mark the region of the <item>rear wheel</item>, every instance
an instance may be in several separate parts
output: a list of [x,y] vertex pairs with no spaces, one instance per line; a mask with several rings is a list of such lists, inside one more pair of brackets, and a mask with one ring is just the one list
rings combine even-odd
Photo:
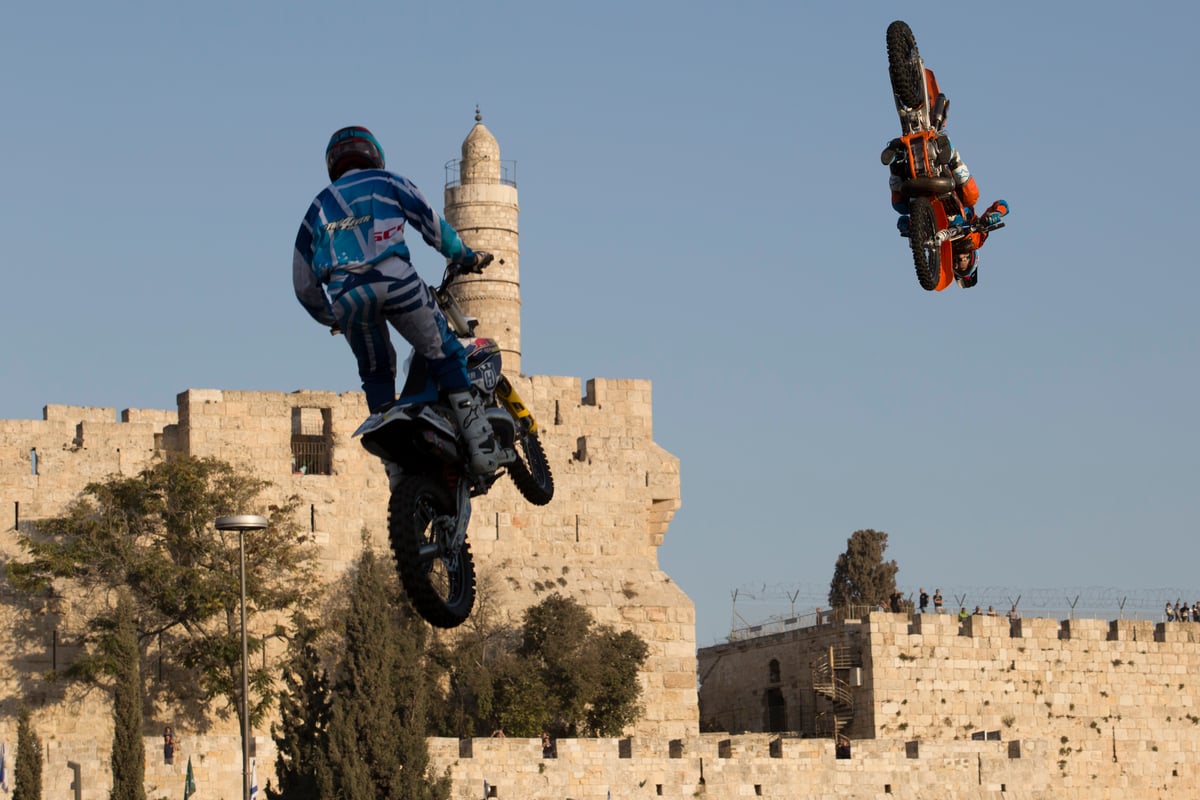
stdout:
[[936,219],[931,200],[925,197],[917,197],[910,200],[909,239],[912,250],[915,269],[918,280],[922,288],[929,291],[935,290],[941,278],[940,247],[931,242],[937,231]]
[[457,508],[453,494],[444,484],[422,475],[411,475],[403,478],[393,491],[389,507],[389,538],[397,563],[402,585],[419,614],[435,627],[453,628],[465,621],[472,609],[475,597],[475,573],[469,546],[465,540],[456,548],[452,547]]
[[516,443],[521,457],[508,466],[509,474],[520,492],[530,504],[540,506],[548,504],[553,497],[554,490],[553,479],[548,462],[536,434],[526,433],[518,435]]
[[894,94],[905,107],[918,108],[923,101],[924,76],[914,35],[908,25],[904,21],[896,20],[889,25],[886,36],[890,78]]

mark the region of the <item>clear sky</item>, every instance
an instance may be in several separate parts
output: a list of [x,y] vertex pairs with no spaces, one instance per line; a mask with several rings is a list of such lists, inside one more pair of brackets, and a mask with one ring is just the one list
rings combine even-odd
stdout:
[[[291,294],[289,258],[297,223],[325,179],[321,152],[331,131],[345,124],[367,124],[383,142],[391,167],[410,176],[440,208],[447,160],[457,158],[478,104],[506,159],[516,160],[520,195],[523,371],[532,374],[651,379],[656,441],[681,459],[683,501],[659,553],[662,566],[696,602],[701,646],[726,636],[735,610],[753,623],[770,604],[731,604],[731,595],[797,594],[800,612],[822,603],[837,556],[857,528],[886,530],[902,589],[969,587],[969,602],[993,602],[978,587],[1118,587],[1156,599],[1161,586],[1200,594],[1197,269],[1198,7],[1195,3],[1039,3],[575,2],[115,2],[25,2],[6,9],[0,35],[3,273],[7,279],[0,418],[38,419],[45,404],[174,409],[176,394],[189,388],[358,390],[347,346],[312,323]],[[897,16],[907,21],[952,103],[948,129],[988,200],[1007,198],[1013,213],[982,251],[979,287],[933,294],[919,289],[905,242],[896,235],[879,151],[899,130],[886,73],[885,28]],[[417,243],[416,263],[428,279],[440,277],[440,258]]]

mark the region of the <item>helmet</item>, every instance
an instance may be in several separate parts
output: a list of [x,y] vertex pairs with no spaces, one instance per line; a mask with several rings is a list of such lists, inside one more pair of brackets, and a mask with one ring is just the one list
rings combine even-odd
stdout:
[[350,126],[336,131],[331,137],[326,150],[326,162],[330,180],[335,181],[351,169],[382,169],[385,164],[383,149],[370,131],[364,127]]

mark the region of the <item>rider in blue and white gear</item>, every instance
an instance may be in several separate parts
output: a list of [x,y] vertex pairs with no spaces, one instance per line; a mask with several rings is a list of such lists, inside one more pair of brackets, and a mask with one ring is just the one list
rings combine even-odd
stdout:
[[334,133],[326,149],[326,165],[332,183],[313,200],[297,234],[293,259],[293,280],[296,297],[317,322],[345,335],[357,361],[369,411],[379,413],[391,406],[396,396],[396,356],[388,330],[389,322],[429,364],[431,374],[447,396],[459,422],[476,472],[490,472],[496,469],[495,442],[479,401],[469,390],[465,350],[448,326],[431,290],[414,269],[404,235],[406,225],[411,225],[427,244],[466,271],[480,271],[492,258],[466,246],[452,226],[437,214],[412,181],[385,170],[383,150],[369,129],[349,126]]

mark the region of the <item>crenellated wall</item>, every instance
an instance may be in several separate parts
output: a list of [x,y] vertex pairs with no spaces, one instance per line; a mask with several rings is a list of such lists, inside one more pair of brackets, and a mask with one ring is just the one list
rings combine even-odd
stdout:
[[[480,597],[516,624],[525,608],[556,591],[582,602],[599,622],[634,631],[649,644],[650,655],[641,676],[645,713],[630,734],[685,737],[697,731],[693,603],[658,567],[657,550],[680,500],[679,461],[653,442],[649,381],[518,376],[512,382],[539,422],[541,440],[555,477],[555,499],[545,507],[530,506],[506,478],[475,503],[469,537],[476,560]],[[0,558],[18,554],[17,527],[27,532],[35,519],[59,514],[89,483],[117,474],[130,476],[174,452],[219,457],[274,483],[266,501],[296,494],[303,500],[298,520],[318,541],[323,578],[335,581],[359,555],[363,530],[386,552],[387,481],[382,466],[351,435],[367,413],[362,393],[303,392],[285,393],[192,389],[179,394],[176,412],[97,408],[46,406],[42,420],[0,420]],[[0,623],[5,633],[0,658],[0,735],[15,741],[15,714],[21,700],[39,709],[43,739],[69,750],[112,726],[107,706],[97,694],[69,700],[60,689],[46,689],[36,678],[49,669],[69,663],[79,631],[70,595],[33,610],[0,580]],[[327,460],[313,470],[296,448],[300,440],[326,444]],[[186,737],[187,724],[162,711],[146,723],[148,736],[170,723]],[[236,733],[236,722],[218,722],[212,734]],[[103,765],[92,760],[93,778]]]
[[[776,689],[787,704],[789,730],[811,735],[818,714],[827,704],[814,686],[814,664],[830,646],[845,646],[853,656],[841,675],[853,686],[854,719],[846,729],[858,750],[867,741],[903,743],[919,751],[979,737],[1002,742],[1044,743],[1036,783],[1050,790],[1046,797],[1064,798],[1189,796],[1200,783],[1196,765],[1200,750],[1200,690],[1191,676],[1200,673],[1200,623],[1035,619],[1009,620],[1003,617],[973,616],[961,624],[955,616],[872,613],[864,621],[820,626],[702,649],[699,654],[701,716],[705,727],[727,725],[737,730],[763,731],[768,694]],[[1029,787],[1009,785],[1007,797]]]

